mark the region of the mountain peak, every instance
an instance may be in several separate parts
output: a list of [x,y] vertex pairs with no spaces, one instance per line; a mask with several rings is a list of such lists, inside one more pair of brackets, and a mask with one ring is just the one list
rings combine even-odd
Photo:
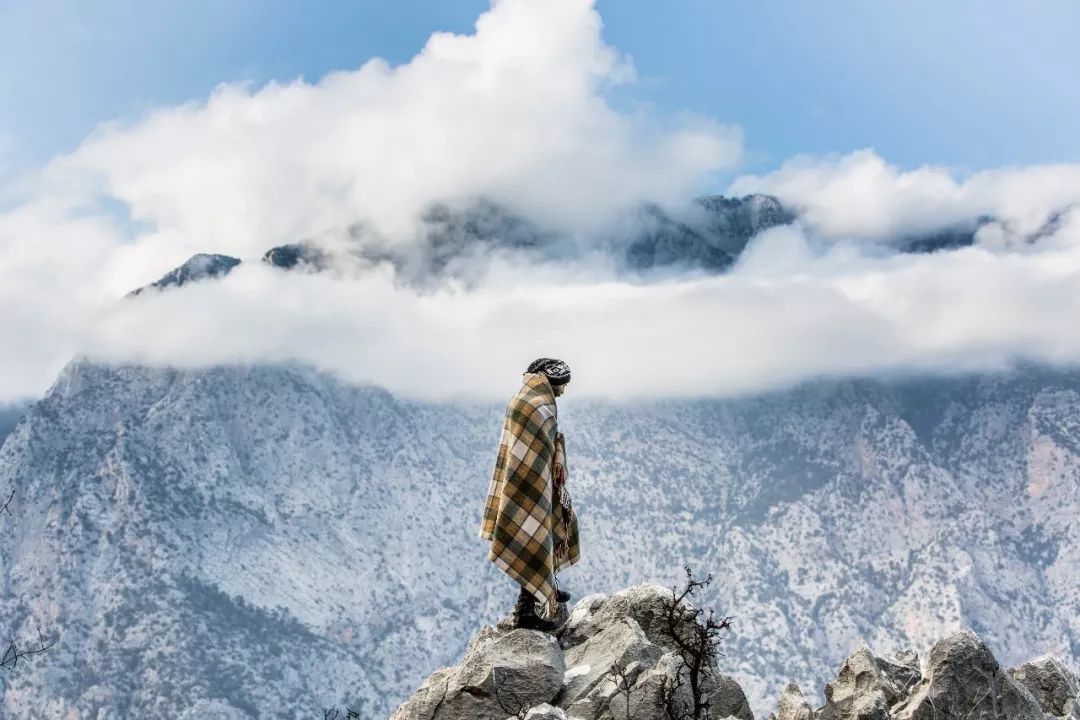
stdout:
[[231,256],[220,254],[199,253],[194,255],[181,265],[165,274],[158,280],[148,285],[136,289],[129,293],[129,297],[136,296],[149,289],[163,290],[172,287],[179,287],[191,282],[225,276],[241,263],[240,259]]

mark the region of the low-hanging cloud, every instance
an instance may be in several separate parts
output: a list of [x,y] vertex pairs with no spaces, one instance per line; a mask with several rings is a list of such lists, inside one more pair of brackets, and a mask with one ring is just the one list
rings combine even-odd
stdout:
[[1080,336],[1067,330],[1080,308],[1080,237],[1034,254],[998,253],[978,246],[941,254],[865,257],[853,246],[816,251],[799,228],[785,227],[763,233],[733,274],[640,284],[602,277],[567,279],[561,267],[531,268],[527,285],[517,275],[520,269],[493,262],[484,281],[474,289],[448,288],[422,294],[394,282],[387,267],[357,278],[285,273],[263,266],[242,267],[221,282],[205,283],[121,306],[99,319],[94,352],[109,360],[198,366],[220,362],[300,361],[359,382],[373,382],[407,396],[430,399],[498,398],[533,356],[557,355],[572,363],[577,394],[613,398],[721,396],[773,389],[814,377],[864,376],[884,372],[945,372],[1001,370],[1020,358],[1055,363],[1080,361]]
[[1039,231],[1061,213],[1080,205],[1080,165],[1068,164],[996,169],[971,174],[960,178],[946,167],[926,166],[905,172],[868,149],[842,156],[825,158],[805,156],[791,159],[779,169],[765,175],[739,177],[728,190],[735,194],[760,192],[773,195],[800,213],[805,224],[827,238],[901,239],[974,223],[979,217],[994,218],[994,239],[998,242],[1021,239]]
[[317,82],[272,83],[256,90],[237,84],[221,85],[206,102],[158,110],[133,126],[104,126],[72,154],[56,159],[45,172],[46,187],[82,201],[99,194],[121,203],[139,231],[129,252],[129,285],[165,271],[199,250],[249,257],[277,244],[334,233],[360,222],[385,242],[406,243],[413,239],[419,214],[431,204],[484,198],[563,230],[589,228],[644,200],[682,200],[714,172],[731,168],[740,155],[740,132],[705,118],[656,116],[647,112],[619,112],[607,102],[608,89],[634,80],[632,62],[601,40],[602,23],[590,0],[501,0],[478,19],[473,35],[433,34],[416,57],[397,67],[375,58],[354,71],[332,73]]
[[[574,394],[622,398],[727,395],[777,388],[812,377],[999,369],[1019,359],[1059,363],[1080,362],[1080,337],[1067,331],[1080,306],[1080,214],[1072,210],[1077,166],[1015,168],[961,177],[941,167],[902,172],[867,150],[842,158],[801,158],[770,174],[736,180],[732,192],[770,191],[801,212],[800,222],[755,237],[731,273],[720,276],[672,275],[650,281],[624,278],[601,249],[559,261],[510,253],[469,255],[470,282],[410,287],[388,266],[340,266],[324,273],[288,272],[248,261],[224,278],[125,300],[122,296],[199,252],[222,252],[251,260],[275,244],[312,237],[408,244],[416,239],[418,217],[430,204],[486,198],[557,232],[589,236],[643,201],[681,202],[739,158],[739,131],[707,118],[673,118],[616,110],[606,100],[607,87],[634,80],[631,62],[601,40],[601,21],[588,0],[498,0],[469,36],[434,34],[415,59],[394,68],[379,59],[316,82],[221,87],[205,102],[158,110],[134,125],[104,127],[73,153],[54,159],[22,202],[0,213],[0,401],[39,394],[70,357],[188,367],[240,362],[299,362],[418,399],[501,398],[526,363],[540,355],[563,356],[574,367]],[[984,215],[998,217],[972,248],[929,255],[886,254],[859,241],[936,231]],[[1019,242],[1054,219],[1036,242]]]

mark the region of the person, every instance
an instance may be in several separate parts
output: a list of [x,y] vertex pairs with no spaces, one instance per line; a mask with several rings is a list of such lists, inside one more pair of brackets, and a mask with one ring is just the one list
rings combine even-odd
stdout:
[[[480,536],[491,543],[488,558],[516,581],[520,589],[514,612],[516,626],[550,632],[555,629],[554,617],[558,603],[568,601],[570,594],[559,589],[556,573],[562,568],[576,563],[580,555],[577,518],[565,486],[567,477],[565,439],[558,427],[556,399],[564,393],[570,380],[570,369],[564,361],[550,358],[538,358],[524,372],[522,386],[507,406],[493,474],[486,498]],[[537,614],[538,603],[546,617]]]

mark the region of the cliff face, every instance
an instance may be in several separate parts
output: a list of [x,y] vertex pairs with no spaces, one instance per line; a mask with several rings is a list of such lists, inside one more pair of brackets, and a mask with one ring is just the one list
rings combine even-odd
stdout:
[[[34,638],[37,625],[63,639],[48,655],[5,677],[2,714],[7,718],[200,715],[213,706],[235,718],[263,717],[269,708],[301,717],[320,705],[348,705],[368,717],[386,717],[436,665],[456,662],[478,625],[495,620],[513,604],[517,588],[488,561],[477,531],[503,410],[501,404],[419,404],[297,367],[267,366],[180,371],[74,363],[0,447],[0,490],[15,491],[12,516],[3,516],[1,619],[10,637]],[[819,382],[786,392],[736,400],[617,404],[565,397],[559,412],[568,443],[571,491],[581,518],[583,556],[563,580],[576,594],[615,593],[633,582],[671,583],[685,561],[717,578],[700,602],[736,618],[723,661],[759,716],[766,715],[789,678],[817,696],[830,674],[862,640],[886,654],[914,646],[919,651],[967,626],[1007,665],[1049,652],[1075,670],[1080,648],[1080,375],[1030,369],[1014,376],[896,382]]]
[[[754,720],[741,686],[715,666],[708,667],[696,696],[708,706],[695,715],[687,664],[664,620],[674,600],[670,591],[654,586],[634,586],[608,597],[594,594],[579,602],[554,635],[514,628],[506,617],[497,627],[485,626],[474,636],[460,664],[436,670],[392,716],[391,720],[675,720],[694,718]],[[1080,678],[1048,655],[1014,668],[1003,669],[985,644],[968,628],[935,642],[924,659],[911,650],[884,658],[862,645],[844,661],[835,679],[824,687],[825,703],[813,709],[796,684],[786,686],[768,720],[1080,720]]]

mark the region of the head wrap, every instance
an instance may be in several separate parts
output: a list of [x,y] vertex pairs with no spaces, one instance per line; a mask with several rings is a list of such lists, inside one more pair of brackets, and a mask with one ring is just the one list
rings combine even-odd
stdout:
[[539,358],[530,364],[525,372],[532,373],[540,372],[544,373],[552,385],[561,385],[570,381],[570,368],[566,363],[558,359],[544,358]]

